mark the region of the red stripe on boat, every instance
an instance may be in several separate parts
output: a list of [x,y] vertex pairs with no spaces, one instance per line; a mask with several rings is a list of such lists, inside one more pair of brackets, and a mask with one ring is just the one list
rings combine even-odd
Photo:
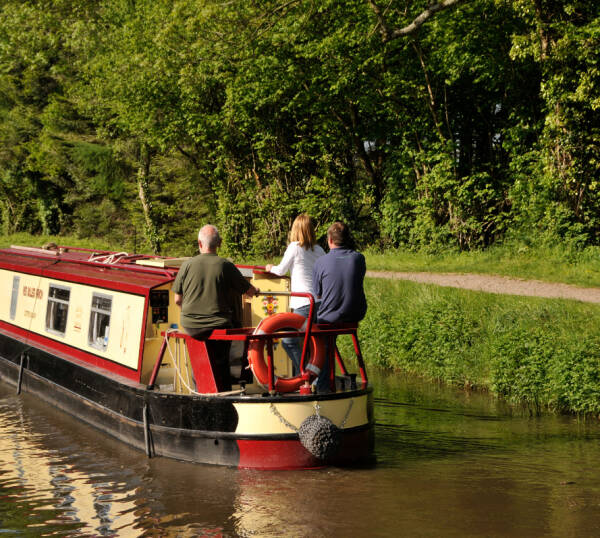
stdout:
[[240,458],[238,466],[241,468],[253,468],[269,470],[302,469],[323,467],[325,464],[313,456],[303,447],[299,440],[238,440],[238,445],[240,454]]
[[0,321],[0,328],[6,334],[28,345],[36,344],[33,348],[45,351],[60,358],[87,366],[93,366],[105,370],[105,374],[110,373],[119,375],[133,381],[139,382],[139,373],[136,369],[132,369],[102,358],[93,354],[85,352],[77,348],[66,345],[62,343],[35,333],[27,331],[16,326]]

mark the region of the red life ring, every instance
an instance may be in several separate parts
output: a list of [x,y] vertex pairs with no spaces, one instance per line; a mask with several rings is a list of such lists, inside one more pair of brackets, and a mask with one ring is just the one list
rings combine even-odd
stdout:
[[[289,313],[279,313],[263,319],[255,329],[254,334],[271,334],[282,330],[295,331],[305,331],[307,319],[299,314]],[[268,366],[265,361],[264,354],[264,340],[251,340],[248,349],[248,360],[251,368],[258,382],[264,386],[268,386],[269,380]],[[314,379],[320,372],[323,366],[326,354],[325,339],[311,335],[309,348],[313,348],[310,359],[304,370],[310,374],[310,380]],[[291,378],[280,378],[275,375],[275,382],[274,389],[280,393],[293,392],[299,389],[303,382],[302,374]],[[319,332],[314,327],[311,332]]]

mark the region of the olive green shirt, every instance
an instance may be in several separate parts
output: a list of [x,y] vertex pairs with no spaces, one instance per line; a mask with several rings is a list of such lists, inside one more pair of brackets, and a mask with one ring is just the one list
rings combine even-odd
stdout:
[[234,298],[247,292],[251,284],[246,280],[234,264],[214,254],[201,254],[183,262],[172,287],[173,292],[183,296],[181,308],[181,324],[184,328],[197,329],[206,329],[231,326],[233,313],[235,306],[233,302]]

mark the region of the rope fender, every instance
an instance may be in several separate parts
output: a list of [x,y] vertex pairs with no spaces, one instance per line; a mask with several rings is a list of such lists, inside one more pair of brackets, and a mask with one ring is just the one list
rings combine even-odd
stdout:
[[349,416],[354,403],[354,399],[350,399],[344,418],[338,427],[327,417],[321,416],[319,403],[315,401],[315,413],[307,417],[298,428],[285,419],[271,401],[270,407],[271,412],[288,428],[298,433],[299,439],[304,448],[314,456],[324,462],[329,462],[333,460],[338,453],[341,443],[341,435]]

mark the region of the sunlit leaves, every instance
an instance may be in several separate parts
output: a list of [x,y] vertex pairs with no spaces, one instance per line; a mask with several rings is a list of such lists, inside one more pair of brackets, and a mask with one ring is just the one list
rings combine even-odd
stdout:
[[[8,196],[18,177],[33,194],[15,199],[32,218],[30,229],[64,228],[89,233],[100,206],[123,226],[123,237],[138,243],[142,227],[152,224],[146,235],[177,246],[204,218],[219,222],[232,252],[277,254],[284,245],[291,220],[300,210],[312,213],[322,231],[332,219],[346,219],[363,243],[406,244],[422,248],[475,248],[488,245],[515,227],[574,236],[590,242],[600,238],[599,143],[598,4],[589,0],[474,0],[440,12],[407,36],[386,40],[381,20],[366,0],[265,0],[260,2],[208,0],[53,0],[49,2],[6,0],[0,9],[0,172],[5,179],[3,219],[9,220]],[[431,3],[426,0],[410,1],[379,2],[389,31],[406,26]],[[137,198],[143,182],[149,204]]]

